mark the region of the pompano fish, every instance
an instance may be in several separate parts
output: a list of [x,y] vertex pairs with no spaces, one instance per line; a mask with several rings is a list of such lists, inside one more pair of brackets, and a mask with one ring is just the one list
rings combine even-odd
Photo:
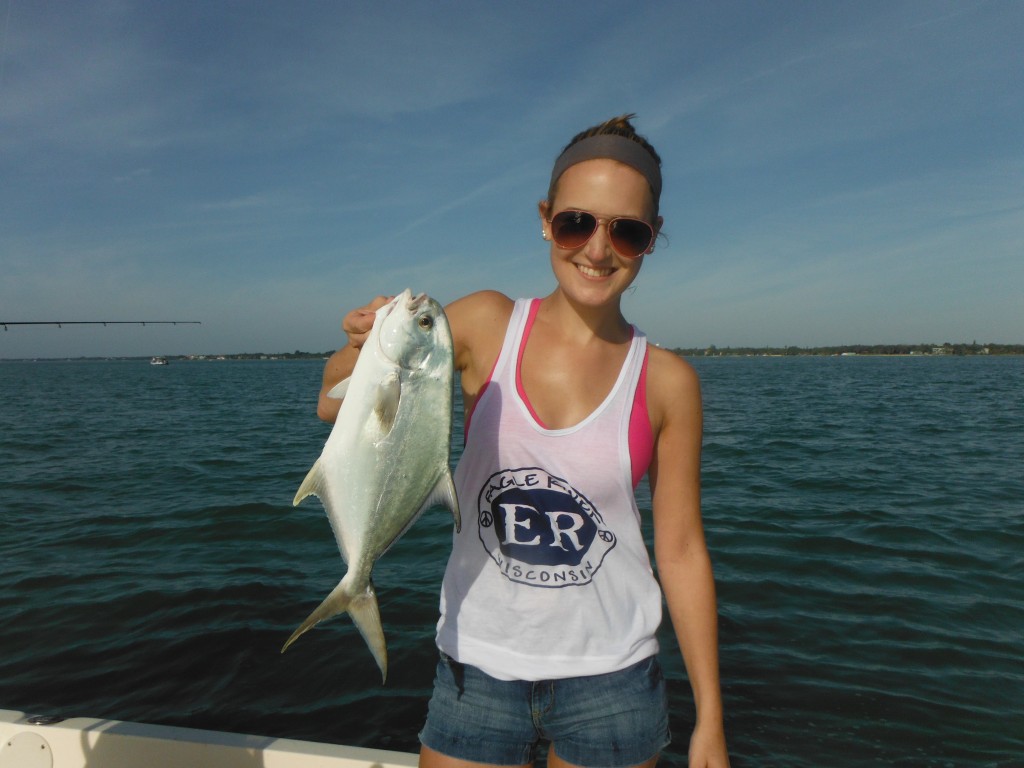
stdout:
[[375,562],[430,506],[445,505],[453,514],[457,528],[461,527],[459,507],[449,467],[453,374],[453,341],[443,307],[422,293],[414,298],[408,289],[379,310],[351,375],[327,394],[343,400],[336,422],[317,461],[307,474],[292,502],[297,505],[309,495],[316,495],[323,503],[348,570],[341,581],[285,643],[282,653],[300,636],[322,620],[347,611],[366,641],[386,681],[387,653],[371,572]]

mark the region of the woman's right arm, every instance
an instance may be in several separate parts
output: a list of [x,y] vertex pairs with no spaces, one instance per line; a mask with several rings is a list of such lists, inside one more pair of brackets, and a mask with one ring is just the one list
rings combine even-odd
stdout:
[[471,412],[476,399],[490,375],[500,351],[505,332],[514,304],[508,297],[496,291],[485,290],[468,295],[447,305],[445,311],[452,331],[455,357],[454,364],[459,372],[464,404],[467,413]]
[[[514,302],[503,294],[493,291],[480,291],[452,302],[445,309],[453,337],[456,370],[460,371],[466,407],[470,408],[488,376],[498,355]],[[361,348],[372,328],[376,310],[394,297],[378,296],[366,306],[349,312],[343,320],[342,327],[348,337],[348,344],[333,354],[325,364],[317,410],[318,418],[331,423],[335,421],[342,401],[326,396],[333,387],[351,375]]]
[[366,306],[349,312],[343,320],[342,327],[348,338],[348,343],[329,358],[324,368],[318,402],[317,415],[321,419],[332,424],[336,419],[342,400],[328,397],[327,393],[337,384],[351,376],[361,348],[373,326],[376,310],[390,301],[394,297],[378,296]]

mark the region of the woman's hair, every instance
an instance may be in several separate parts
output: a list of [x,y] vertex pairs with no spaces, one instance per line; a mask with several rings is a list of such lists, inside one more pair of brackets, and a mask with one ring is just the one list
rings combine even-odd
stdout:
[[583,139],[599,135],[616,135],[625,137],[641,145],[653,158],[660,167],[661,158],[646,138],[638,134],[630,121],[636,117],[636,113],[628,113],[610,119],[600,124],[587,129],[579,133],[563,148],[562,152]]
[[[637,133],[631,122],[636,115],[631,113],[618,116],[580,132],[563,148],[556,162],[549,187],[547,200],[553,200],[556,192],[558,178],[572,164],[597,157],[608,157],[630,165],[643,174],[651,187],[656,217],[658,212],[661,184],[660,172],[661,158],[647,139]],[[615,136],[624,138],[642,148],[645,152],[636,154],[635,159],[627,159],[614,152],[605,153],[601,151],[568,153],[570,149],[587,139],[601,136]]]

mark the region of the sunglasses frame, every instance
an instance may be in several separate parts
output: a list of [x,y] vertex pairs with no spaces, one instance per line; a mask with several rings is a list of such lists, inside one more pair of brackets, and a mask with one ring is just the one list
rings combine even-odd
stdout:
[[[656,235],[654,227],[648,222],[641,219],[624,216],[618,216],[609,218],[603,217],[586,210],[569,208],[562,210],[552,215],[547,221],[551,229],[552,239],[557,246],[566,250],[577,250],[585,246],[603,223],[606,229],[608,240],[613,250],[622,258],[635,259],[653,251]],[[592,217],[595,223],[589,235],[579,244],[573,247],[562,245],[558,240],[554,223],[555,219],[566,214],[581,214]],[[643,225],[650,233],[650,239],[648,243],[641,251],[634,255],[623,253],[616,244],[612,231],[612,225],[619,220]]]

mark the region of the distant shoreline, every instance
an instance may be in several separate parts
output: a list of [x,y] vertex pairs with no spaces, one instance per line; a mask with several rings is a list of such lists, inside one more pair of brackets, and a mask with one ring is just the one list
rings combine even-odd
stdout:
[[713,345],[700,348],[673,348],[675,353],[685,357],[756,356],[786,357],[801,356],[874,356],[878,357],[975,356],[991,356],[1024,355],[1024,344],[980,344],[973,342],[969,344],[920,344],[852,345],[813,347],[808,348],[791,346],[780,348],[728,347],[720,348]]
[[[167,354],[158,356],[170,362],[209,362],[250,360],[326,360],[334,351],[323,353],[300,352],[272,354],[268,353],[244,353],[200,355],[179,355]],[[153,356],[135,356],[89,356],[67,357],[7,358],[0,358],[0,363],[21,362],[71,362],[108,361],[147,362],[151,360]]]
[[[826,357],[845,356],[904,357],[979,356],[1001,356],[1024,355],[1024,344],[947,344],[940,345],[925,344],[907,345],[853,345],[822,347],[725,347],[671,348],[670,350],[683,357],[796,357],[819,356]],[[201,355],[162,355],[170,362],[201,362],[239,360],[297,360],[328,359],[335,350],[323,352],[296,351],[288,353],[244,353]],[[0,358],[0,362],[130,361],[149,361],[151,356],[83,356],[77,357]]]

